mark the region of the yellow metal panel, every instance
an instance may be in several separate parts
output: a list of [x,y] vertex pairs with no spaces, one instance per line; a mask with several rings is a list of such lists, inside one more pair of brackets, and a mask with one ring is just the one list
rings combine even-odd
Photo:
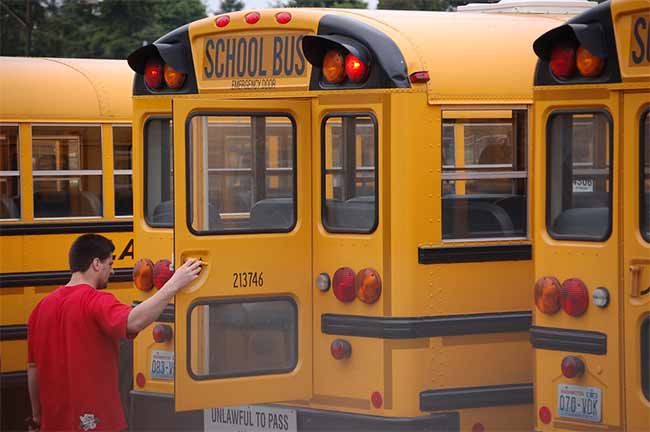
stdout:
[[[3,373],[21,371],[26,369],[27,359],[27,340],[7,340],[0,342],[0,353],[2,353],[2,361],[0,361],[0,371]],[[11,356],[6,354],[11,353]]]
[[611,6],[619,64],[624,81],[638,82],[643,88],[647,89],[650,78],[650,0],[615,0],[611,2]]
[[114,168],[113,124],[101,124],[102,149],[103,193],[103,216],[107,218],[115,218],[115,201],[114,186],[115,184],[113,172]]

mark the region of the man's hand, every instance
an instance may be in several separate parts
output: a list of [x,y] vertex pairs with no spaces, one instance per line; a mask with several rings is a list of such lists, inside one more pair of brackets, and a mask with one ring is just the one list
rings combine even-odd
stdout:
[[163,289],[170,291],[170,295],[175,295],[178,291],[186,286],[195,279],[197,278],[201,270],[201,261],[193,258],[190,258],[180,267],[175,271],[171,278],[167,281],[163,287]]

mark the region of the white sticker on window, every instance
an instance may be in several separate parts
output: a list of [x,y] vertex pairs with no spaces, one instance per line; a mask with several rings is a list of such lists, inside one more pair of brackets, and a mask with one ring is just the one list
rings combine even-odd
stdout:
[[594,184],[593,179],[575,179],[573,182],[573,193],[585,193],[594,192]]

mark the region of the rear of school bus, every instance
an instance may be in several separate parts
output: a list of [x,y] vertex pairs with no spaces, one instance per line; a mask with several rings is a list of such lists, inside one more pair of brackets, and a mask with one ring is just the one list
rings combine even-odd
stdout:
[[[135,230],[138,241],[136,281],[145,300],[165,279],[169,263],[197,257],[204,263],[201,276],[177,296],[161,319],[135,339],[132,429],[185,428],[215,430],[520,430],[533,428],[532,352],[527,334],[531,322],[530,297],[525,288],[533,283],[530,231],[530,130],[534,57],[529,48],[534,38],[561,22],[553,18],[461,14],[293,9],[232,13],[192,23],[131,54],[128,61],[135,71],[134,92],[135,164],[145,169],[135,178]],[[151,150],[170,138],[174,151]]]
[[535,105],[536,171],[535,193],[539,200],[535,212],[535,308],[531,339],[535,352],[535,392],[538,431],[609,430],[647,431],[650,426],[650,230],[650,151],[650,5],[649,1],[615,0],[601,5],[540,37],[533,46],[539,58],[535,77]]
[[[24,429],[24,420],[31,412],[27,389],[27,324],[29,315],[38,302],[70,279],[68,251],[73,241],[82,233],[95,232],[110,238],[115,244],[114,273],[111,277],[108,290],[125,303],[131,303],[135,293],[131,281],[134,247],[132,231],[131,161],[131,74],[125,61],[109,60],[26,58],[1,57],[0,62],[0,305],[1,430]],[[130,373],[124,375],[128,392]]]

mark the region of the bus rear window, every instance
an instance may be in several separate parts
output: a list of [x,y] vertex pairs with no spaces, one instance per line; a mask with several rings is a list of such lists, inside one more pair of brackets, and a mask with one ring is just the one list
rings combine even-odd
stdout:
[[646,110],[641,118],[640,147],[640,195],[640,228],[643,238],[650,243],[650,110]]
[[21,206],[20,195],[20,175],[18,159],[19,139],[19,129],[17,125],[0,125],[0,219],[8,220],[20,218],[20,210]]
[[551,115],[547,126],[547,230],[554,239],[570,239],[592,241],[602,241],[608,238],[611,231],[612,175],[611,157],[612,149],[612,128],[610,116],[604,112],[560,112]]
[[147,121],[144,130],[144,179],[144,207],[145,219],[150,226],[157,227],[173,227],[173,177],[172,140],[172,123],[171,118],[152,118]]
[[206,302],[194,305],[190,308],[189,332],[188,336],[190,357],[189,368],[192,375],[197,379],[268,374],[289,372],[294,369],[297,363],[297,307],[293,300],[285,298],[254,299]]
[[324,120],[322,132],[322,164],[323,168],[322,181],[322,223],[329,232],[349,232],[368,233],[373,231],[377,225],[378,214],[377,199],[377,185],[378,181],[376,120],[369,115],[330,115]]
[[32,126],[32,145],[34,204],[34,218],[45,218],[96,217],[102,216],[102,150],[101,127],[97,126]]
[[114,125],[112,129],[113,133],[114,177],[114,192],[115,216],[131,216],[133,213],[132,172],[132,130],[131,126],[123,125]]
[[190,219],[192,229],[196,232],[229,233],[242,232],[287,232],[292,230],[296,222],[296,150],[296,134],[294,120],[284,115],[195,115],[189,120],[191,169],[190,173],[192,189],[190,200],[193,204]]
[[450,111],[443,112],[442,141],[442,239],[448,241],[483,240],[513,238],[527,238],[527,154],[527,112],[523,110]]

